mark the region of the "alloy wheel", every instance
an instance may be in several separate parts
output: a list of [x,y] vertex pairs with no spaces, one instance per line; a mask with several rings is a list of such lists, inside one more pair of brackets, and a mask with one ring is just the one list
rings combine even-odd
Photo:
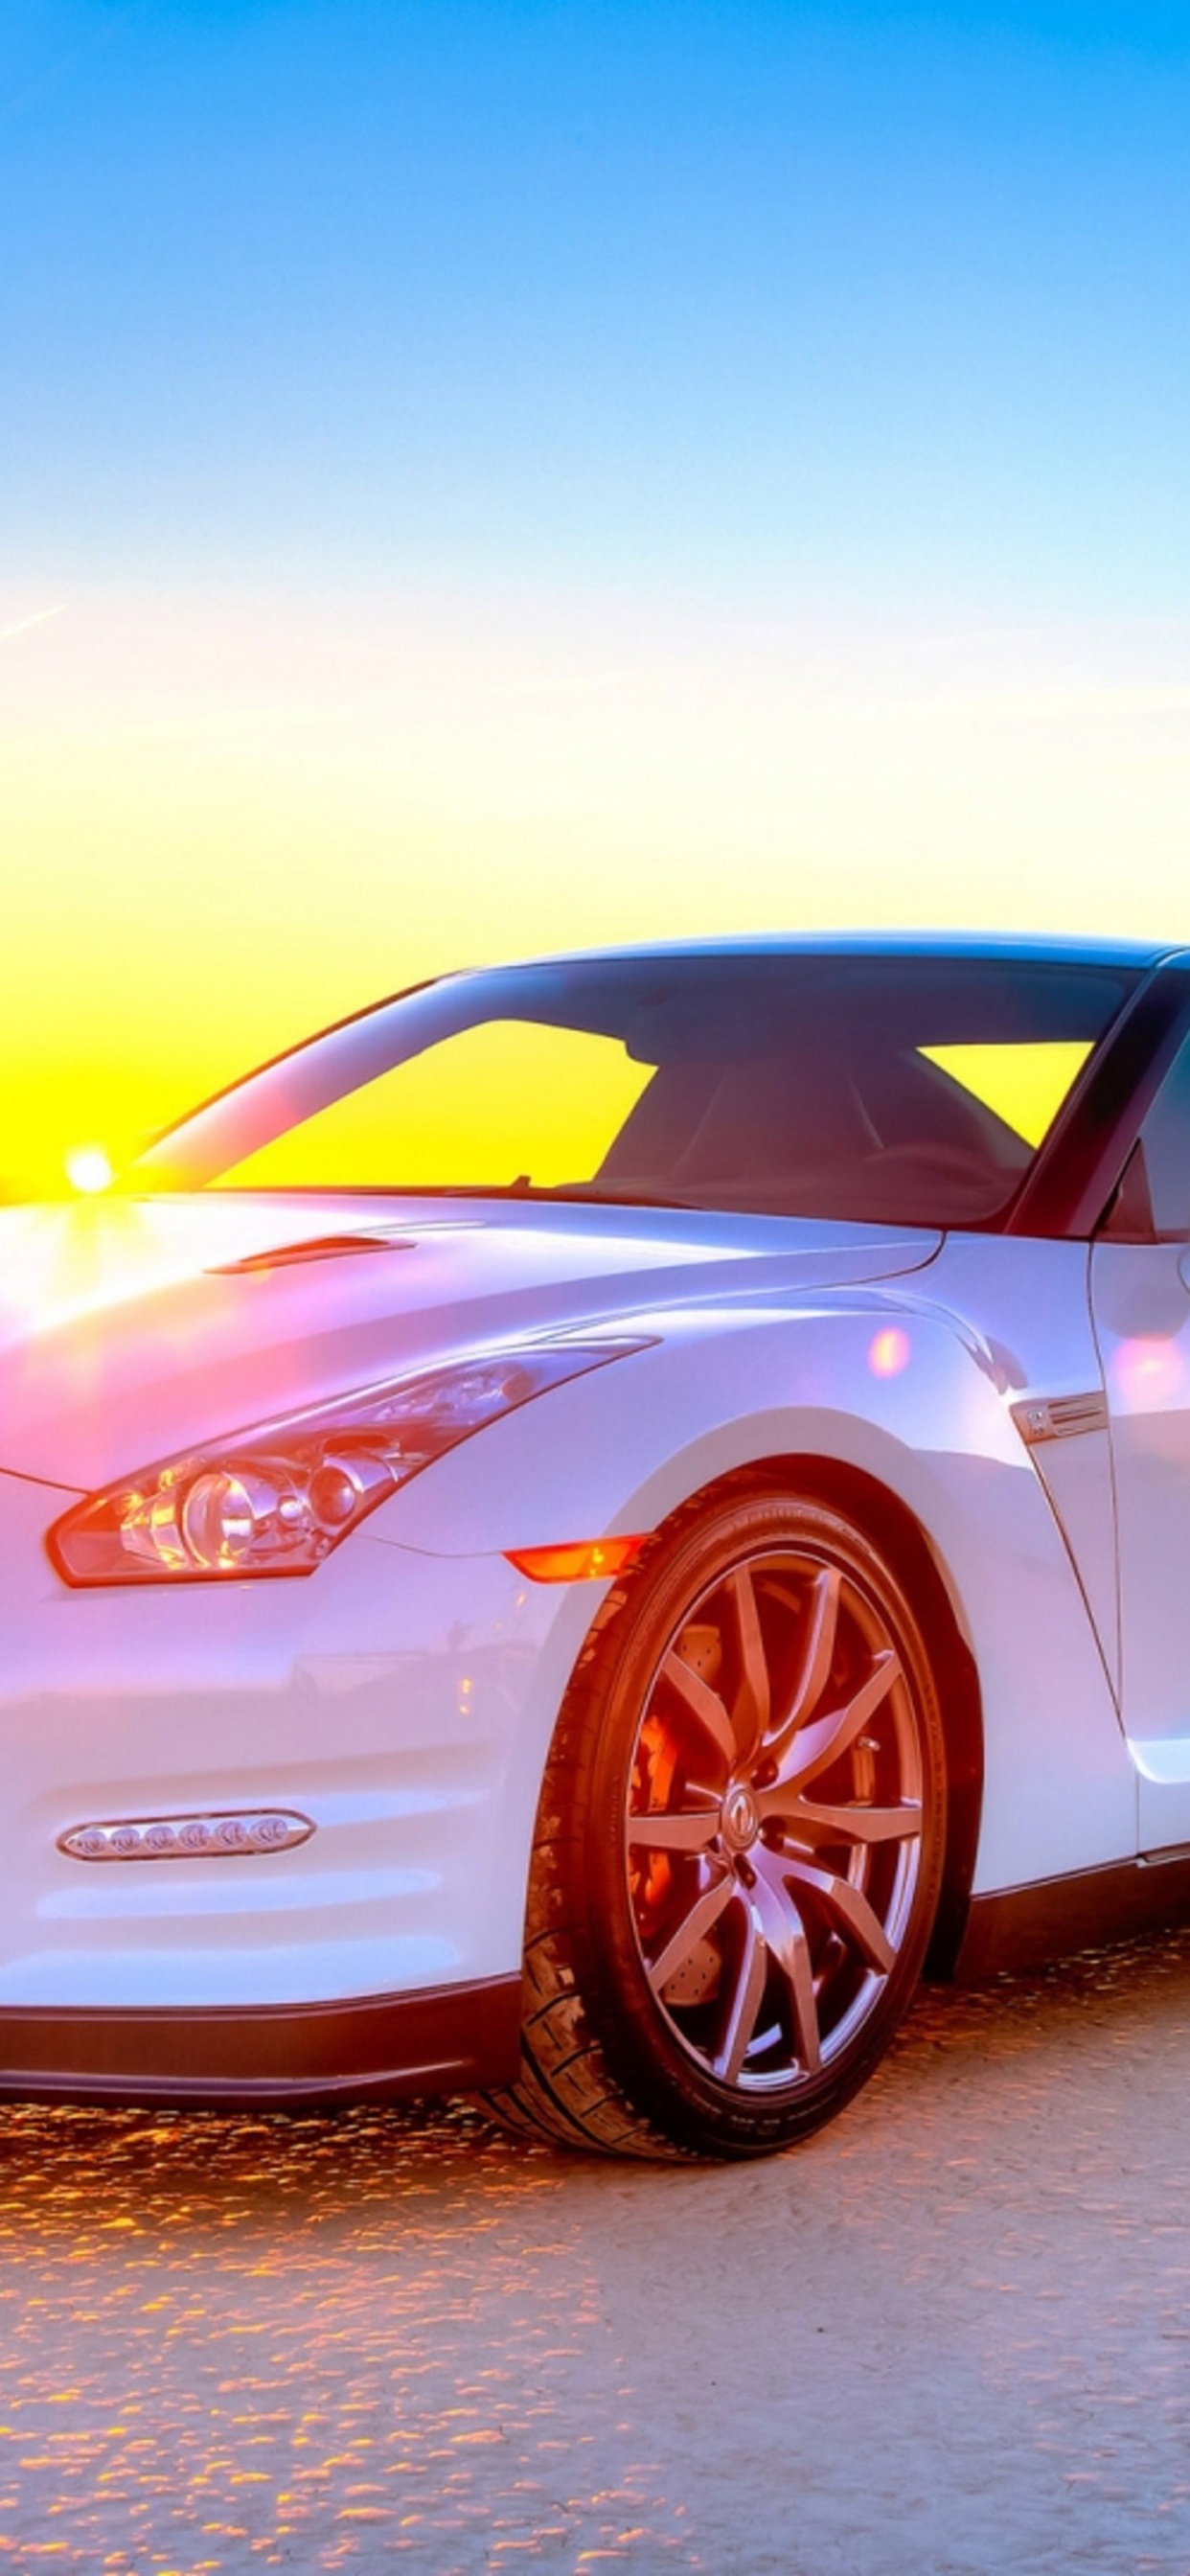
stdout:
[[656,1664],[632,1749],[624,1823],[627,1892],[640,1961],[655,2005],[688,2058],[717,2084],[753,2096],[819,2078],[856,2039],[879,2005],[913,1919],[922,1852],[923,1765],[912,1692],[894,1627],[874,1591],[838,1562],[803,1546],[750,1549],[689,1602]]

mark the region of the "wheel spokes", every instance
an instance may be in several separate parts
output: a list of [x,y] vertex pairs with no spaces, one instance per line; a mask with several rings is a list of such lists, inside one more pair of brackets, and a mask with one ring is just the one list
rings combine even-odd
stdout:
[[740,1679],[731,1715],[740,1756],[748,1754],[762,1739],[771,1724],[771,1681],[751,1568],[743,1565],[727,1578],[725,1589],[732,1605],[739,1651]]
[[795,1884],[812,1889],[836,1925],[872,1968],[887,1976],[895,1962],[896,1952],[867,1897],[850,1880],[811,1864],[796,1855],[784,1855],[783,1870]]
[[788,1988],[797,2053],[807,2074],[816,2072],[821,2064],[820,2032],[809,1946],[803,1926],[789,1889],[773,1880],[768,1871],[768,1855],[764,1853],[757,1875],[755,1898],[768,1949]]
[[[789,1840],[810,1845],[872,1845],[917,1838],[921,1832],[921,1807],[918,1801],[906,1801],[894,1806],[879,1807],[860,1803],[843,1803],[828,1806],[812,1804],[788,1792],[780,1793],[790,1801],[787,1806],[770,1805],[768,1813],[776,1812]],[[766,1804],[763,1795],[758,1804]]]
[[780,1767],[786,1750],[818,1702],[829,1676],[837,1638],[842,1579],[838,1568],[827,1567],[815,1578],[802,1660],[786,1717],[767,1748],[770,1758]]
[[899,1657],[890,1649],[876,1655],[868,1676],[846,1705],[810,1720],[796,1732],[791,1725],[785,1729],[776,1782],[759,1793],[762,1812],[779,1811],[780,1798],[799,1793],[849,1749],[901,1675]]
[[727,1870],[711,1887],[701,1892],[690,1906],[658,1957],[648,1968],[649,1982],[655,1994],[660,1995],[665,1986],[690,1957],[700,1941],[708,1934],[736,1892],[736,1881]]
[[696,1853],[706,1851],[720,1829],[720,1810],[717,1804],[711,1809],[649,1813],[630,1812],[626,1826],[628,1844],[654,1849]]
[[638,1733],[623,1831],[641,1965],[659,2009],[684,2047],[718,2082],[747,2092],[822,2075],[862,2025],[897,1963],[918,1880],[925,1815],[911,1667],[902,1661],[898,1631],[847,1564],[795,1549],[763,1549],[736,1561],[688,1600],[662,1657]]
[[736,2082],[754,2033],[767,1979],[768,1950],[751,1903],[740,1890],[737,1897],[745,1916],[743,1948],[736,1971],[722,2042],[713,2063],[714,2073],[727,2083]]
[[736,1741],[727,1709],[722,1699],[679,1654],[671,1650],[666,1656],[661,1668],[663,1677],[681,1696],[687,1709],[730,1767],[736,1759]]

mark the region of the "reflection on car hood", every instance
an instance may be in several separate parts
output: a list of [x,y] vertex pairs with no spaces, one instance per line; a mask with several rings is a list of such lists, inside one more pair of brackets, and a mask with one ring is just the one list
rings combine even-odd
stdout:
[[195,1198],[116,1199],[0,1210],[0,1468],[87,1491],[199,1442],[482,1345],[547,1330],[577,1331],[661,1306],[864,1281],[918,1268],[933,1256],[941,1237],[926,1230],[560,1202],[229,1193]]

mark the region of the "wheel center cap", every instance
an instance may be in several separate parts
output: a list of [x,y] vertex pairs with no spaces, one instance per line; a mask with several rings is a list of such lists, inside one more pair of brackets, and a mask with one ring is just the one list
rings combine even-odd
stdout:
[[724,1801],[722,1813],[722,1832],[725,1843],[734,1851],[742,1851],[754,1844],[760,1834],[760,1817],[755,1798],[749,1788],[741,1783],[730,1789]]

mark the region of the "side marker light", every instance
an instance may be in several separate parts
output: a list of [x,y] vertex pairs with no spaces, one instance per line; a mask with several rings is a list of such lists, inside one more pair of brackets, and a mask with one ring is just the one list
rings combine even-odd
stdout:
[[505,1552],[508,1561],[521,1573],[537,1583],[555,1583],[605,1579],[621,1573],[634,1559],[645,1543],[646,1533],[628,1537],[611,1537],[596,1541],[582,1542]]

